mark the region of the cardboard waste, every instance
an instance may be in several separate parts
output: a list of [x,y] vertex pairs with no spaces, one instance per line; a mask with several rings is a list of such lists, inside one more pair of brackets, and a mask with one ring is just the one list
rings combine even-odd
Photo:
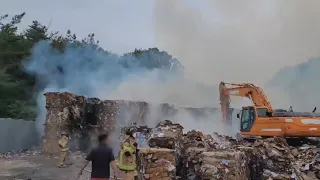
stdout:
[[183,179],[188,179],[192,180],[198,178],[196,177],[200,178],[200,168],[201,164],[200,158],[200,154],[209,150],[210,148],[208,140],[205,135],[202,132],[193,130],[194,131],[190,131],[183,135],[183,137],[182,141],[183,147],[181,152],[182,160],[182,168],[181,166],[182,171],[181,175]]
[[[181,168],[182,173],[178,174],[183,179],[196,179],[209,180],[220,179],[259,180],[287,180],[285,179],[296,180],[320,179],[320,150],[319,145],[306,145],[295,147],[289,146],[286,140],[280,137],[257,139],[254,141],[248,141],[244,139],[236,139],[231,137],[215,134],[210,135],[194,130],[188,132],[182,136],[179,153],[175,155],[179,157],[181,162],[176,161],[176,169]],[[155,147],[161,148],[161,143],[152,143],[159,144]],[[172,122],[166,121],[160,127],[167,123],[168,125]],[[170,144],[170,137],[165,141]],[[152,132],[159,132],[153,129]],[[166,130],[171,129],[167,127]],[[155,137],[156,133],[152,136]]]
[[193,130],[183,134],[183,127],[168,120],[165,120],[153,128],[143,125],[132,124],[122,128],[122,133],[127,128],[133,129],[136,134],[137,141],[141,137],[143,143],[147,140],[150,147],[144,146],[140,146],[137,154],[137,168],[140,180],[169,180],[173,179],[194,180],[231,180],[235,179],[240,180],[304,180],[319,179],[320,165],[320,153],[317,145],[306,145],[295,147],[289,146],[286,140],[280,137],[257,139],[254,141],[248,141],[244,139],[236,139],[228,136],[220,135],[216,133],[206,134],[200,131]]
[[303,146],[299,147],[292,147],[290,148],[291,152],[295,159],[294,165],[295,165],[297,169],[301,172],[301,176],[305,179],[311,179],[309,178],[316,179],[320,179],[320,150],[319,146],[304,144]]
[[[245,153],[234,148],[240,143],[237,140],[227,136],[218,135],[216,132],[211,135],[203,134],[200,132],[197,134],[202,135],[202,140],[206,145],[206,151],[200,152],[197,155],[197,163],[199,164],[195,170],[197,179],[207,180],[224,179],[228,180],[234,179],[245,180],[249,179],[248,166],[247,158]],[[192,133],[192,131],[187,133],[187,135]],[[200,138],[197,139],[200,140]]]
[[237,151],[233,151],[217,150],[216,151],[206,152],[201,153],[200,155],[201,167],[200,166],[201,179],[209,179],[207,180],[216,179],[223,179],[230,180],[234,179],[241,180],[248,180],[247,167],[248,167],[246,163],[247,163],[245,153]]
[[59,138],[62,131],[67,131],[70,135],[74,129],[74,125],[81,121],[83,112],[84,100],[85,98],[82,96],[77,96],[73,94],[69,93],[45,93],[46,101],[46,107],[47,111],[46,116],[46,121],[44,125],[44,133],[42,147],[43,152],[50,154],[55,154],[59,153],[60,149],[57,142]]
[[155,128],[153,128],[151,132],[148,141],[149,147],[158,148],[166,148],[174,150],[176,166],[177,170],[177,175],[180,176],[181,170],[181,165],[180,165],[182,160],[180,154],[181,156],[182,146],[183,128],[180,124],[174,123],[168,120],[165,120],[165,121],[158,123]]
[[287,144],[285,139],[276,137],[278,138],[272,138],[260,139],[251,144],[246,145],[253,148],[251,149],[242,149],[247,155],[247,159],[249,159],[249,166],[254,167],[261,167],[256,169],[251,169],[251,175],[255,178],[260,178],[262,177],[266,179],[270,178],[275,180],[278,179],[291,179],[295,178],[300,175],[294,165],[294,158]]
[[223,136],[214,134],[215,138],[213,144],[215,144],[214,149],[207,152],[203,152],[200,156],[201,162],[201,179],[235,179],[244,180],[248,179],[253,180],[259,180],[270,179],[274,180],[297,179],[301,178],[300,172],[296,168],[294,165],[295,160],[284,138],[275,138],[257,139],[254,143],[243,140],[240,141],[227,136]]
[[163,121],[165,122],[160,122],[156,127],[152,129],[149,140],[149,146],[152,147],[166,148],[170,149],[174,149],[180,152],[181,148],[181,142],[183,134],[183,127],[179,124],[175,124],[168,120]]
[[174,150],[165,148],[141,148],[138,153],[138,157],[137,166],[138,176],[139,180],[175,180],[176,178],[176,167],[175,154]]

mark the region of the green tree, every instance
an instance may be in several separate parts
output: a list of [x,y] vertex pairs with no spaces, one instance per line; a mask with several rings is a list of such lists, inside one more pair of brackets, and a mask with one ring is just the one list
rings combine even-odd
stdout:
[[[79,40],[76,35],[69,30],[64,35],[57,32],[50,32],[46,26],[37,21],[33,21],[28,27],[21,32],[18,32],[18,28],[17,26],[22,20],[26,13],[20,13],[22,14],[14,15],[10,20],[9,15],[0,16],[0,117],[7,118],[35,119],[36,115],[36,107],[35,96],[38,90],[35,88],[36,82],[36,77],[25,73],[22,67],[23,61],[30,57],[32,48],[40,41],[47,41],[51,42],[51,46],[59,52],[64,53],[66,46],[77,47],[81,46],[88,48],[93,48],[94,52],[101,53],[98,55],[104,55],[108,56],[112,54],[99,46],[99,41],[95,40],[95,34],[93,33],[89,34],[86,38]],[[160,68],[165,69],[172,69],[172,63],[176,63],[177,67],[181,67],[177,60],[167,53],[156,48],[151,48],[145,50],[137,49],[133,52],[124,54],[122,57],[114,56],[122,60],[123,67],[129,67],[128,63],[136,63],[148,69]]]

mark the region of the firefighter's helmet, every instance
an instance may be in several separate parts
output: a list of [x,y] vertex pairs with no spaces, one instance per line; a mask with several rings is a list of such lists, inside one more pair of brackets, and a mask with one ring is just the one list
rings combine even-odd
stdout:
[[126,135],[132,136],[133,134],[133,129],[131,128],[127,128],[125,132]]

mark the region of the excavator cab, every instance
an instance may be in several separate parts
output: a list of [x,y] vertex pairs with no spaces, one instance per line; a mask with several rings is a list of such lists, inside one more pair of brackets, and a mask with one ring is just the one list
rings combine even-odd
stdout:
[[262,107],[250,106],[246,106],[248,107],[243,107],[241,111],[237,114],[237,118],[241,119],[240,120],[240,131],[243,132],[250,132],[251,129],[253,125],[258,117],[270,117],[272,116],[272,112],[269,112],[267,107]]
[[249,106],[247,107],[243,107],[241,111],[237,114],[237,118],[241,119],[240,120],[240,131],[243,132],[249,132],[252,126],[255,121],[255,110],[253,106]]

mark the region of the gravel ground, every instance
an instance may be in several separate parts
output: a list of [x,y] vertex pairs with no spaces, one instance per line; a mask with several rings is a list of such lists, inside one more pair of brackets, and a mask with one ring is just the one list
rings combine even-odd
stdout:
[[[23,153],[11,154],[0,155],[0,180],[76,180],[80,169],[83,165],[84,161],[84,155],[80,153],[72,153],[67,163],[67,168],[58,168],[57,165],[59,160],[58,157],[48,157],[41,154],[33,151],[34,152],[27,152]],[[84,171],[82,177],[78,180],[88,180],[90,176],[90,173]],[[86,170],[91,170],[91,164],[89,164]]]

